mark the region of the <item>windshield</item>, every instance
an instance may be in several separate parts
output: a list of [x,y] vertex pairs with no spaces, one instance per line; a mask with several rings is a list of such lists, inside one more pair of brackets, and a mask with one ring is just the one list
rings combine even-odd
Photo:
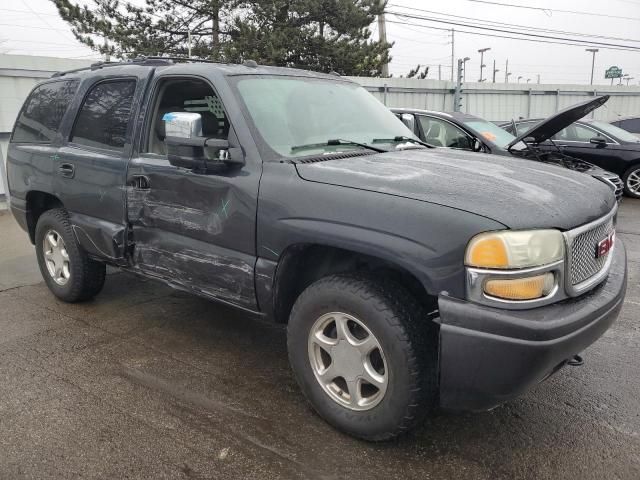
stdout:
[[[363,88],[355,84],[339,81],[310,78],[264,76],[241,77],[237,82],[237,90],[256,129],[266,144],[280,156],[291,157],[357,149],[363,148],[346,142],[370,144],[376,139],[387,139],[393,144],[396,137],[416,138],[401,121],[382,104]],[[326,142],[338,139],[343,142]]]
[[615,137],[623,142],[627,142],[640,143],[640,138],[627,131],[608,123],[600,121],[591,121],[590,124],[608,134]]
[[495,124],[484,120],[478,119],[476,120],[471,120],[463,121],[464,124],[474,131],[485,140],[486,140],[495,144],[501,148],[506,148],[516,137]]

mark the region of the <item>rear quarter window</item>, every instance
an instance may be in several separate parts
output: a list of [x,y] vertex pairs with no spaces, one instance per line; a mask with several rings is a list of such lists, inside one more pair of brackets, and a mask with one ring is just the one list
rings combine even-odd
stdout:
[[36,143],[47,143],[51,142],[59,130],[63,117],[72,101],[78,87],[78,80],[50,82],[36,87],[29,96],[24,105],[17,120],[11,140],[13,142]]

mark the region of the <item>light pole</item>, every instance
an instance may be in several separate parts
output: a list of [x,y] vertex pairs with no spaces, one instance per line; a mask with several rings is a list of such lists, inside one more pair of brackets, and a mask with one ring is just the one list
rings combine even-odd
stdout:
[[463,83],[466,83],[466,62],[470,60],[470,57],[464,57],[463,60],[463,66],[462,64],[463,70]]
[[512,72],[506,72],[505,77],[505,83],[508,83],[509,82],[509,78],[512,74]]
[[496,72],[497,74],[500,70],[496,68],[496,62],[494,59],[493,66],[493,83],[496,83]]
[[599,50],[600,49],[591,48],[589,49],[585,49],[585,51],[593,53],[592,54],[592,64],[591,75],[590,84],[593,85],[594,72],[595,62],[595,55]]
[[528,78],[526,79],[526,83],[528,83],[532,80],[529,78]]
[[629,86],[630,79],[631,80],[635,79],[633,78],[635,77],[628,77],[625,79],[627,83],[627,86]]
[[522,76],[518,76],[517,79],[517,83],[520,83],[520,81],[523,77]]
[[483,76],[483,68],[487,65],[484,65],[483,61],[483,57],[485,52],[491,50],[491,49],[492,48],[488,47],[487,48],[483,48],[478,50],[478,54],[479,52],[481,56],[480,67],[480,77],[479,82],[483,82],[484,81]]

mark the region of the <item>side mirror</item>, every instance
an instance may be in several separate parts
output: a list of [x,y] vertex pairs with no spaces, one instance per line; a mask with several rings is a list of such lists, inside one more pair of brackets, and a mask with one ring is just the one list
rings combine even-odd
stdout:
[[414,115],[405,113],[403,113],[400,118],[403,123],[407,126],[412,133],[415,133],[415,119]]
[[476,138],[472,138],[470,143],[472,144],[472,149],[474,152],[478,152],[482,151],[483,147],[483,146],[482,142],[478,139]]
[[[234,160],[230,154],[229,142],[225,139],[210,138],[202,136],[202,118],[200,114],[188,112],[172,112],[164,115],[162,119],[165,123],[165,141],[167,148],[167,154],[170,164],[176,166],[202,172],[206,172],[211,167],[234,163],[244,164],[242,160]],[[210,158],[205,155],[205,147],[214,149],[214,158]]]
[[605,139],[601,137],[592,137],[589,142],[592,144],[596,145],[597,148],[602,148],[606,147],[607,143]]

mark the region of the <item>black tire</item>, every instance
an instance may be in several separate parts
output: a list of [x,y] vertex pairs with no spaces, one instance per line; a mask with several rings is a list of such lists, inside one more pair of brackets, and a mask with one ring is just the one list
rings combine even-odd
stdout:
[[632,198],[640,198],[640,192],[638,193],[631,190],[628,185],[629,178],[634,172],[640,176],[640,165],[635,165],[630,168],[624,173],[623,177],[624,189],[624,193],[628,196]]
[[[35,245],[38,262],[41,273],[50,291],[57,297],[66,302],[72,303],[84,301],[92,298],[98,294],[104,286],[106,274],[106,265],[88,257],[77,241],[65,210],[60,208],[46,211],[38,219],[35,232]],[[57,283],[49,272],[45,262],[44,237],[49,231],[54,231],[63,239],[69,259],[69,270],[70,274],[67,282],[63,286]]]
[[[295,303],[291,313],[288,328],[288,343],[289,361],[300,388],[315,410],[331,425],[355,437],[371,441],[389,440],[406,432],[417,425],[435,406],[437,398],[437,327],[428,318],[423,308],[404,288],[390,281],[380,282],[368,276],[343,274],[326,277],[317,281],[304,290]],[[341,405],[329,396],[317,380],[311,365],[308,347],[308,337],[314,323],[324,314],[337,311],[343,312],[359,319],[374,335],[383,349],[389,375],[385,394],[376,406],[364,411],[355,411]]]

